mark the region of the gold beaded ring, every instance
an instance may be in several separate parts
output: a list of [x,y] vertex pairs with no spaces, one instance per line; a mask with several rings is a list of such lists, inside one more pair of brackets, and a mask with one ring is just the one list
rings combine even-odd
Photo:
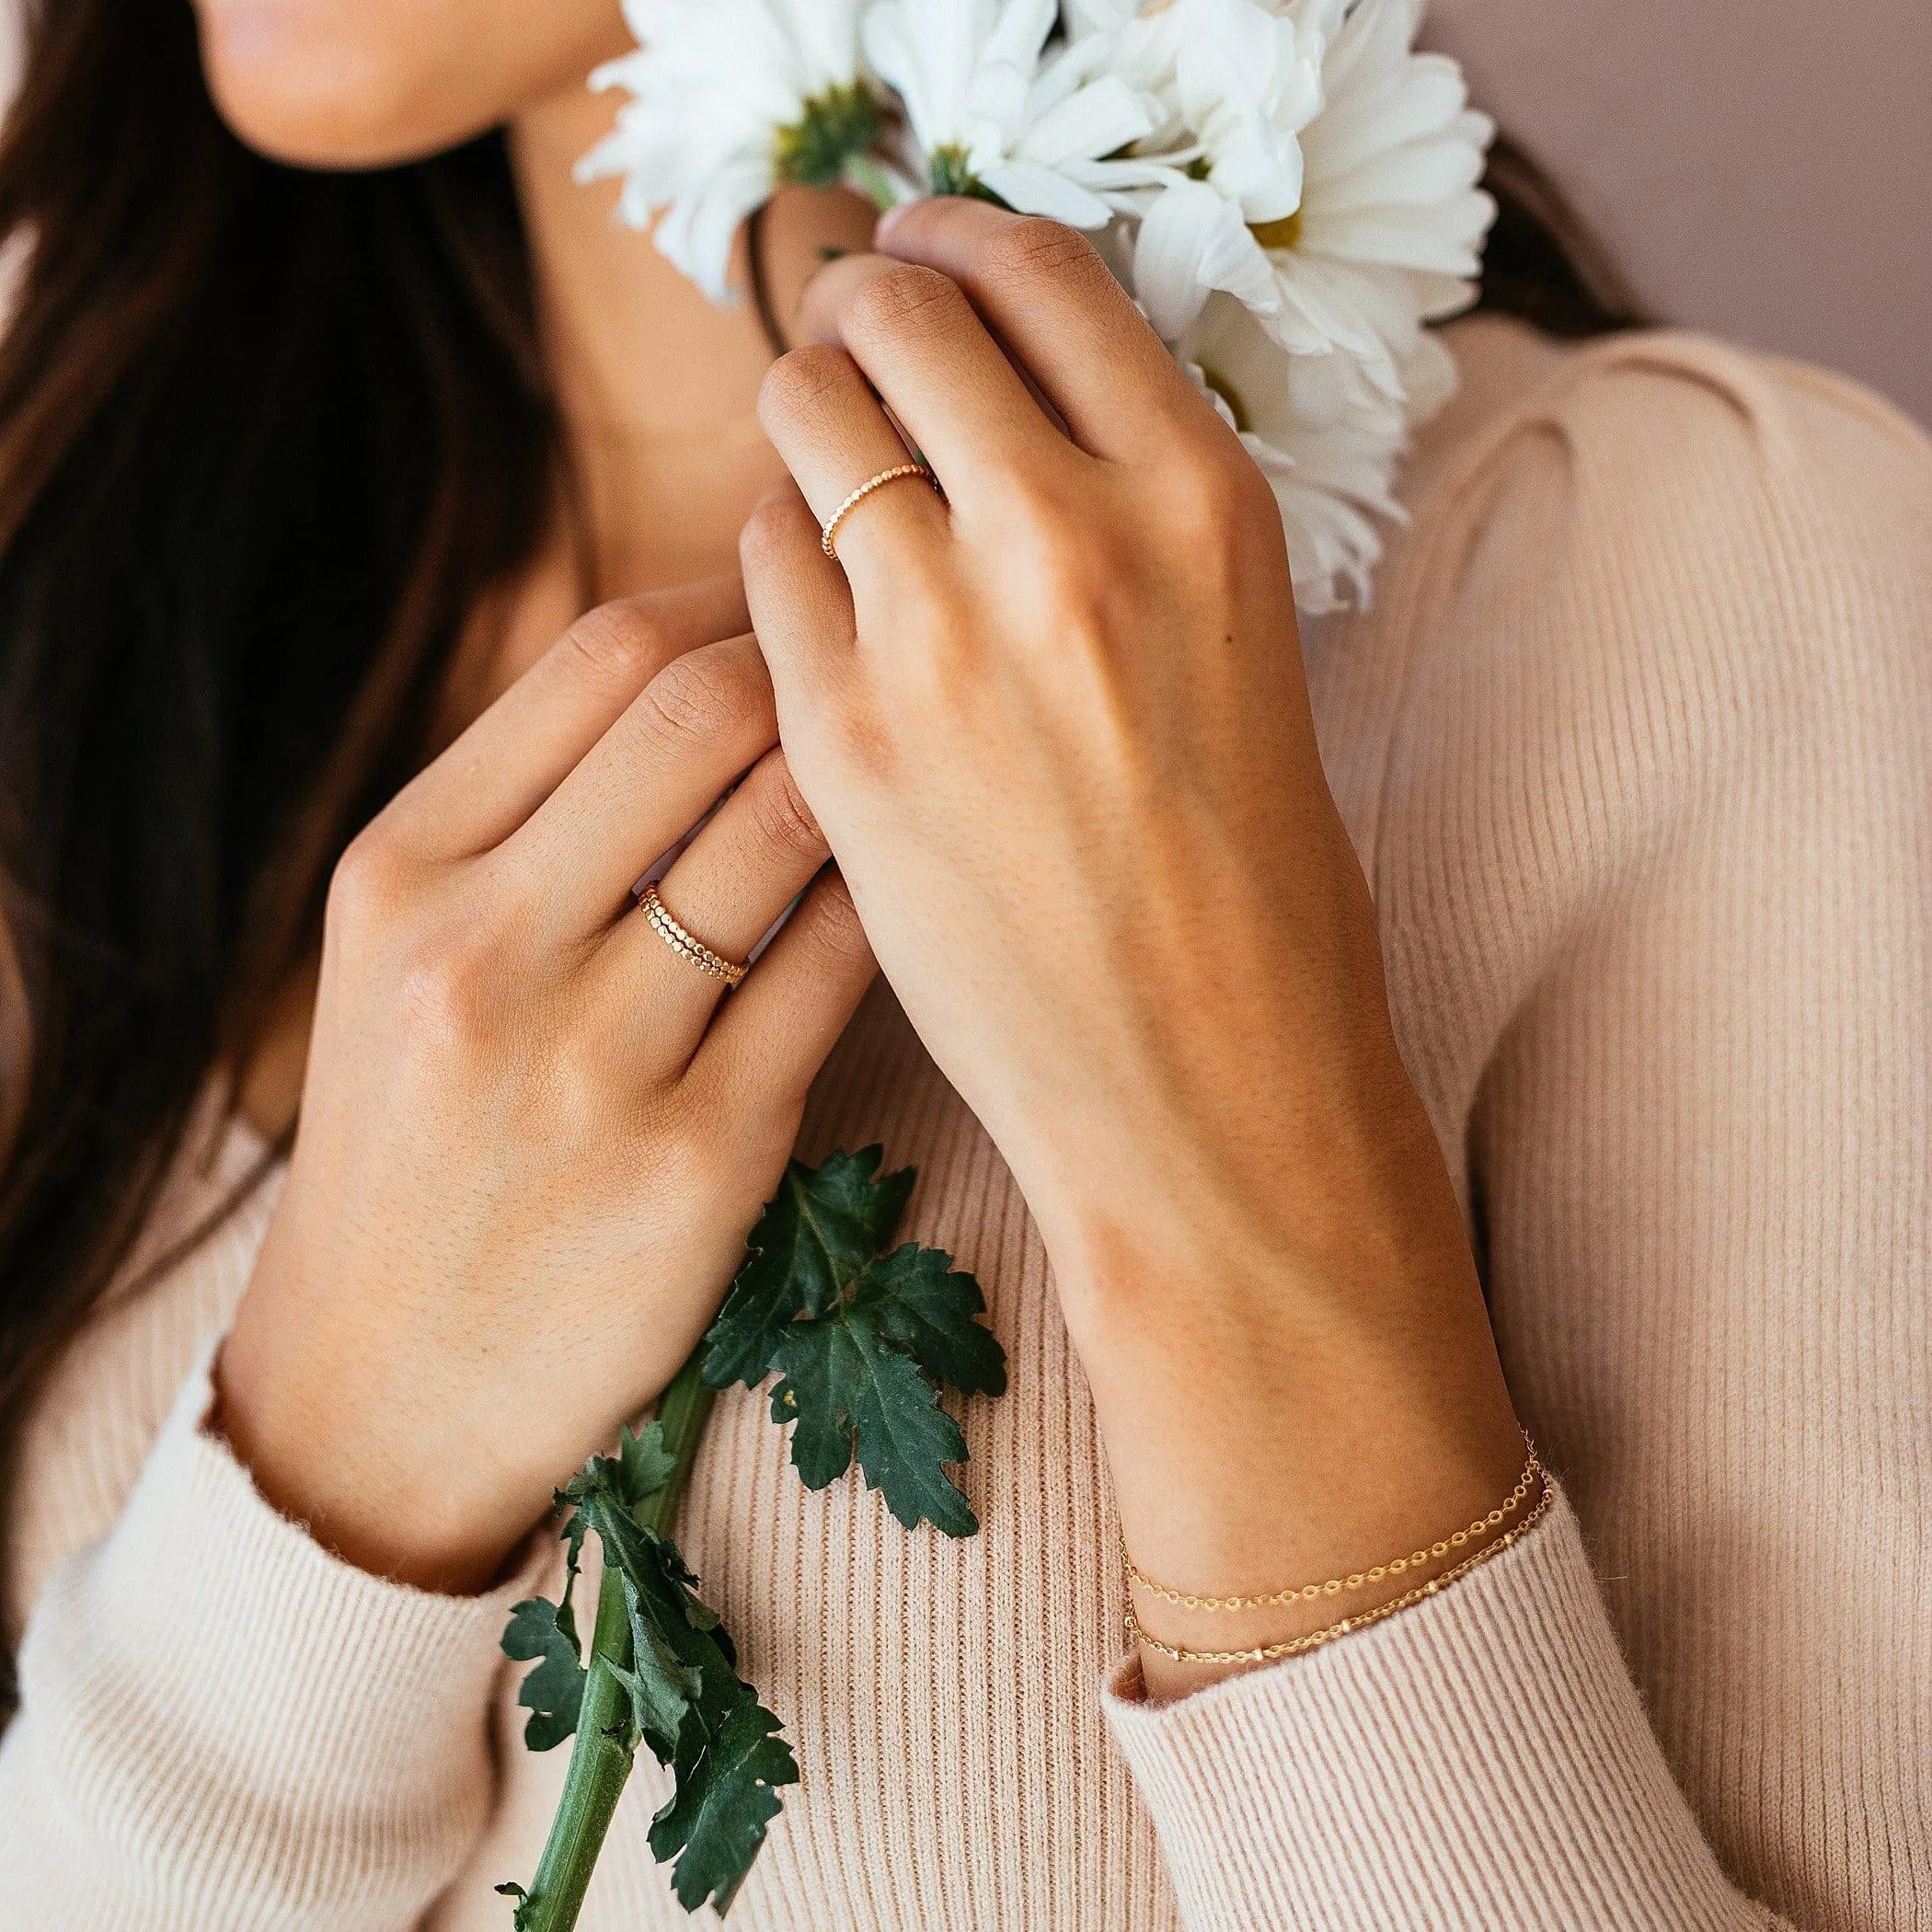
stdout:
[[706,945],[672,915],[660,898],[655,881],[646,887],[638,904],[651,928],[680,958],[707,973],[724,981],[728,987],[734,987],[746,976],[748,964],[730,961]]
[[894,480],[913,477],[922,477],[943,500],[944,491],[935,473],[923,462],[912,461],[887,468],[869,478],[846,496],[822,526],[822,549],[828,558],[836,560],[835,534],[841,523],[857,505],[877,489]]

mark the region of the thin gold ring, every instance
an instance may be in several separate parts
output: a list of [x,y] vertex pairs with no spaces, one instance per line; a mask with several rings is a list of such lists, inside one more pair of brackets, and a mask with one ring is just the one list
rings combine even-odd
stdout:
[[686,962],[725,982],[728,987],[734,987],[747,975],[748,964],[730,961],[706,945],[680,923],[663,904],[654,882],[647,886],[639,903],[649,925],[672,950]]
[[836,561],[835,534],[841,523],[857,505],[874,491],[893,480],[916,476],[926,479],[937,494],[943,496],[943,490],[935,473],[923,462],[908,462],[885,469],[869,478],[845,497],[822,526],[822,548],[827,557]]

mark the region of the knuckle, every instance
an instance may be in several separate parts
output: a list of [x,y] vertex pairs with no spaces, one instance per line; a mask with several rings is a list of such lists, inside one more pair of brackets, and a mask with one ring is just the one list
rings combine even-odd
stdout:
[[577,619],[561,640],[564,651],[595,676],[609,683],[633,686],[643,681],[661,660],[665,647],[661,630],[645,599],[622,600],[593,608]]
[[558,1029],[558,1036],[546,1042],[544,1071],[549,1132],[565,1143],[604,1138],[614,1117],[614,1062],[607,1035],[591,1027],[576,1026]]
[[1108,517],[1095,515],[1091,505],[1077,508],[1056,484],[1041,477],[1015,477],[1003,508],[998,546],[1035,597],[1062,615],[1110,612],[1136,574],[1131,546],[1121,542],[1122,529]]
[[950,319],[964,303],[957,285],[943,273],[919,264],[895,263],[861,282],[848,298],[845,312],[846,325],[857,335],[878,337],[942,319]]
[[674,659],[650,680],[640,699],[647,723],[663,737],[678,741],[707,738],[727,732],[770,704],[768,679],[755,648],[737,648],[736,640],[727,644],[708,646]]
[[773,363],[761,381],[759,403],[761,413],[776,412],[782,419],[796,420],[818,414],[828,402],[848,397],[859,379],[852,359],[843,349],[827,345],[810,345],[788,351]]
[[1280,512],[1266,477],[1243,452],[1226,457],[1216,452],[1201,452],[1178,459],[1169,476],[1165,499],[1168,537],[1194,560],[1198,572],[1225,576],[1238,555],[1248,554],[1254,535],[1280,532]]
[[860,915],[843,876],[834,873],[827,877],[815,898],[811,930],[813,943],[826,958],[841,966],[870,966],[873,955]]
[[1257,493],[1267,496],[1266,480],[1256,465],[1242,451],[1231,455],[1217,450],[1191,451],[1176,462],[1173,494],[1179,510],[1198,520],[1210,521],[1224,526],[1250,509]]
[[400,843],[380,817],[357,835],[341,855],[332,874],[327,900],[327,923],[337,932],[352,936],[390,922],[408,899],[411,869]]
[[982,259],[982,272],[1000,281],[1031,280],[1043,275],[1084,274],[1099,266],[1098,259],[1089,242],[1075,229],[1044,216],[1027,216],[1001,226],[986,239]]
[[871,966],[871,945],[852,897],[852,891],[838,873],[833,873],[820,891],[811,932],[817,949],[837,966]]
[[438,1054],[474,1055],[494,1029],[499,975],[498,952],[476,926],[451,921],[414,938],[405,949],[399,963],[397,1003],[405,1042],[415,1050],[428,1050]]
[[1104,522],[1095,516],[1092,500],[1083,501],[1066,488],[1064,479],[1045,464],[1017,465],[1006,477],[999,514],[1002,541],[1050,555],[1075,552],[1105,531]]
[[815,861],[822,859],[827,849],[822,830],[781,753],[767,760],[747,788],[751,793],[750,808],[756,829],[765,844],[784,857]]
[[819,542],[819,526],[795,489],[773,490],[757,503],[744,525],[740,539],[741,565],[747,576],[794,558],[800,545],[808,543],[815,550]]

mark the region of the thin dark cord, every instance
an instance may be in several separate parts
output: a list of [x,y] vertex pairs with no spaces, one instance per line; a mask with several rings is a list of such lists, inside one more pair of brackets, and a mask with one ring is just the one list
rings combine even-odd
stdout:
[[758,320],[776,358],[789,352],[790,347],[775,309],[765,262],[764,234],[767,203],[762,203],[751,213],[747,223],[747,255],[752,294]]

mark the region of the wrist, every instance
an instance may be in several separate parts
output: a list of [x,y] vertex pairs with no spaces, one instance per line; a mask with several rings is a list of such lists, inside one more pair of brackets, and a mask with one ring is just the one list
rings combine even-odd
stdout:
[[1518,1476],[1509,1489],[1478,1514],[1411,1547],[1393,1548],[1347,1572],[1293,1582],[1245,1595],[1219,1596],[1181,1590],[1147,1573],[1123,1547],[1127,1601],[1126,1635],[1137,1646],[1144,1686],[1156,1702],[1185,1695],[1229,1674],[1296,1657],[1420,1605],[1530,1534],[1554,1500],[1534,1446],[1524,1436]]
[[[1147,1573],[1190,1594],[1247,1597],[1350,1574],[1427,1546],[1484,1516],[1517,1483],[1524,1451],[1461,1223],[1438,1159],[1439,1194],[1422,1179],[1394,1213],[1376,1207],[1374,1190],[1333,1187],[1305,1214],[1289,1202],[1208,1215],[1135,1190],[1132,1222],[1093,1215],[1048,1237],[1069,1321],[1093,1391],[1126,1546]],[[1158,1600],[1141,1603],[1149,1632],[1182,1649],[1240,1650],[1271,1646],[1325,1628],[1346,1613],[1327,1599],[1234,1614],[1196,1613]],[[1228,1672],[1172,1663],[1155,1655],[1143,1659],[1150,1691],[1171,1696]]]
[[548,1485],[494,1468],[488,1449],[453,1420],[445,1423],[433,1410],[434,1370],[410,1369],[411,1354],[337,1314],[328,1320],[305,1318],[304,1311],[329,1305],[317,1294],[276,1293],[273,1251],[265,1255],[214,1367],[216,1403],[211,1420],[272,1508],[305,1526],[316,1542],[360,1570],[430,1591],[462,1595],[489,1587],[548,1501]]

